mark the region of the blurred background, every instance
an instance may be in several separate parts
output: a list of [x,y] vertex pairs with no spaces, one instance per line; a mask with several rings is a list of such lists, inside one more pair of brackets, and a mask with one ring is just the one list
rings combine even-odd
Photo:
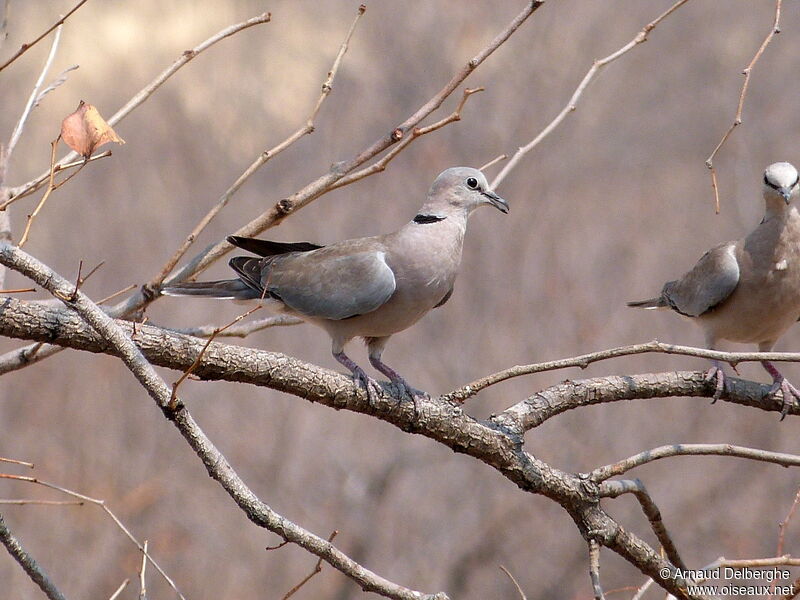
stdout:
[[[391,341],[384,358],[415,385],[436,395],[506,367],[651,340],[702,346],[701,330],[674,314],[628,310],[624,302],[656,295],[665,280],[681,275],[711,246],[748,232],[761,218],[760,180],[765,166],[779,159],[799,163],[800,113],[795,85],[800,57],[800,13],[795,3],[784,3],[781,30],[753,71],[743,121],[717,157],[722,214],[716,216],[706,159],[734,118],[744,69],[773,23],[773,0],[692,0],[652,32],[649,40],[603,71],[568,118],[497,189],[512,205],[510,216],[483,210],[472,217],[456,292],[448,304]],[[75,277],[80,259],[88,267],[106,261],[83,289],[95,299],[152,277],[202,216],[253,159],[304,123],[356,11],[357,1],[90,1],[68,20],[51,76],[76,63],[81,67],[34,111],[11,162],[7,184],[17,186],[44,171],[62,119],[84,99],[108,117],[182,53],[228,25],[271,10],[273,22],[241,32],[196,58],[115,129],[127,142],[54,193],[35,224],[25,249],[67,277]],[[566,512],[549,500],[527,494],[481,463],[366,416],[339,412],[273,391],[238,384],[186,382],[181,391],[194,416],[256,493],[273,508],[324,538],[337,529],[336,545],[365,566],[405,586],[473,599],[518,597],[499,565],[511,571],[531,598],[591,598],[586,547]],[[294,546],[266,552],[279,538],[249,523],[117,359],[68,351],[0,381],[0,456],[33,461],[36,476],[107,501],[190,598],[279,599],[311,570],[317,559]],[[465,82],[487,90],[469,99],[462,121],[415,142],[382,173],[325,196],[262,237],[324,243],[394,230],[414,215],[435,175],[451,165],[478,166],[529,141],[560,111],[593,61],[618,49],[672,3],[668,0],[564,1],[547,3]],[[314,131],[253,176],[200,238],[190,256],[231,232],[405,120],[508,23],[524,2],[370,2]],[[686,457],[653,463],[634,472],[645,481],[686,561],[696,569],[715,559],[773,555],[779,521],[787,514],[800,480],[795,471],[736,459]],[[526,437],[528,451],[559,468],[581,472],[655,446],[684,442],[723,442],[797,453],[796,419],[706,400],[676,398],[587,407],[552,419]],[[106,598],[139,568],[140,555],[98,507],[2,506],[8,524],[69,598]],[[707,368],[703,360],[649,355],[518,379],[487,389],[465,407],[481,419],[566,378]],[[48,53],[49,37],[0,74],[0,140],[7,141]],[[323,331],[304,325],[263,331],[241,342],[339,370]],[[164,297],[146,311],[151,323],[174,327],[226,323],[243,311],[232,304]],[[3,58],[43,31],[75,1],[11,2]],[[295,597],[344,600],[369,595],[326,565]],[[5,552],[0,558],[2,597],[41,598],[41,593]],[[643,583],[642,575],[606,549],[601,556],[604,589]],[[604,503],[625,527],[656,543],[633,497]],[[64,499],[54,492],[5,480],[1,497]],[[17,240],[41,191],[9,209]],[[172,597],[164,582],[148,568],[148,590],[153,598]],[[785,552],[799,553],[796,521],[789,529]],[[800,350],[797,327],[775,349]],[[769,381],[760,366],[742,365],[742,376]],[[461,98],[458,91],[428,123],[448,114]],[[204,278],[229,277],[222,260]],[[788,378],[800,381],[800,365],[786,366]],[[352,346],[353,359],[366,364],[366,350]],[[20,341],[2,340],[1,352],[22,346]],[[7,286],[26,286],[26,280],[10,274]],[[134,583],[120,597],[138,597]]]

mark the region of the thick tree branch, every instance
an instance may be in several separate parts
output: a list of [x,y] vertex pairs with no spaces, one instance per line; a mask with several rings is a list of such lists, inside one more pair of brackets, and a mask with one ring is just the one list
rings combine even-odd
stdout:
[[[705,379],[705,372],[682,372],[612,376],[581,380],[569,380],[541,391],[493,417],[493,422],[512,431],[524,432],[536,427],[554,416],[579,407],[618,401],[674,397],[713,397],[714,385]],[[733,403],[781,413],[781,400],[768,395],[771,386],[752,381],[726,376],[726,384],[731,383],[728,392],[722,399]],[[794,415],[800,414],[798,407],[791,407],[788,413]]]
[[800,353],[774,352],[729,352],[663,343],[656,340],[644,343],[612,348],[573,357],[526,365],[515,366],[484,377],[459,388],[445,395],[446,399],[456,402],[462,402],[488,387],[515,377],[549,371],[575,367],[583,369],[594,362],[627,356],[652,353],[682,355],[721,361],[735,366],[742,362],[759,362],[765,360],[776,362],[800,362]]
[[362,589],[400,600],[446,600],[447,596],[443,593],[428,595],[397,585],[368,570],[347,556],[326,540],[315,535],[275,512],[254,494],[194,420],[180,399],[173,399],[171,390],[158,375],[128,334],[112,319],[71,283],[31,256],[9,244],[0,244],[0,262],[38,283],[80,316],[115,355],[119,356],[170,421],[174,424],[204,464],[210,476],[218,482],[246,514],[253,523],[265,528],[298,545],[328,562],[332,566],[361,585]]
[[[522,439],[515,422],[502,422],[497,417],[487,422],[478,421],[465,414],[459,406],[438,400],[420,401],[418,417],[411,402],[399,403],[394,397],[382,396],[375,407],[370,405],[362,389],[354,384],[351,377],[314,366],[281,354],[214,343],[210,344],[195,372],[202,379],[220,379],[270,387],[334,408],[372,414],[404,430],[418,433],[478,459],[495,468],[523,489],[552,498],[569,511],[581,531],[620,554],[672,592],[680,595],[680,580],[658,578],[659,569],[671,567],[656,552],[632,534],[622,529],[597,506],[600,492],[587,494],[588,479],[559,471],[521,450]],[[116,354],[116,349],[69,311],[7,297],[0,304],[0,335],[43,340],[89,351]],[[189,337],[148,325],[137,325],[134,340],[147,358],[155,364],[183,371],[193,363],[205,344],[204,340]],[[618,386],[627,384],[627,396],[646,398],[673,395],[694,395],[710,397],[714,391],[699,372],[609,378]],[[755,398],[769,387],[731,378],[732,393],[728,401],[758,405]],[[594,402],[619,400],[610,393],[588,401],[583,396],[566,398],[547,418],[565,410]],[[589,380],[564,389],[568,394],[592,385],[603,387],[604,380]],[[130,322],[116,322],[119,327],[130,334],[133,328]],[[400,396],[400,392],[388,383],[383,389]],[[667,384],[667,389],[656,393],[659,383]],[[261,511],[250,517],[260,524]],[[5,253],[0,250],[0,261],[6,262]],[[748,389],[752,396],[740,394]]]

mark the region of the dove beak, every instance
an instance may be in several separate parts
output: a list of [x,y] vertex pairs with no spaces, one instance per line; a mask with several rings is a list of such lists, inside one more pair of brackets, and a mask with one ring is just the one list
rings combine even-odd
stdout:
[[503,199],[493,192],[488,190],[481,193],[487,198],[488,203],[504,213],[509,213],[509,204]]

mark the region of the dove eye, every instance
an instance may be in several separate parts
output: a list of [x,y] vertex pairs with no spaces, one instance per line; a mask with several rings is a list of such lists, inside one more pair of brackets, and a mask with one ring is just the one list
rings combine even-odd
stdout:
[[478,183],[477,179],[473,177],[470,177],[466,179],[466,184],[468,188],[474,190],[478,189]]

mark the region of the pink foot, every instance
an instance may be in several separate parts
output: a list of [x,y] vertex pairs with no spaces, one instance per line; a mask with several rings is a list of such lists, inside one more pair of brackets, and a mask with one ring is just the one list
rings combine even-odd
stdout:
[[773,384],[766,396],[776,397],[779,390],[781,391],[782,399],[781,421],[785,419],[791,408],[796,407],[800,404],[800,391],[787,380],[770,361],[762,361],[762,365],[773,378]]
[[716,378],[716,384],[715,391],[712,397],[712,405],[719,399],[726,388],[726,379],[721,365],[714,363],[712,367],[708,369],[704,377],[705,381],[710,381]]

